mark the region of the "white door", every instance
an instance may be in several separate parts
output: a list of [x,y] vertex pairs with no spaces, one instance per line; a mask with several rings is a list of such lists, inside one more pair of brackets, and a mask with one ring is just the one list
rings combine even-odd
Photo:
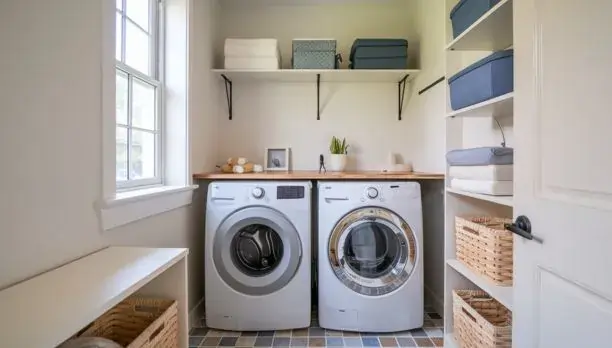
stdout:
[[515,275],[513,321],[513,346],[519,348],[583,347],[587,348],[612,347],[612,18],[612,0],[514,0],[515,98],[515,135],[516,139],[514,216],[525,215],[531,220],[532,234],[544,240],[542,244],[515,236]]

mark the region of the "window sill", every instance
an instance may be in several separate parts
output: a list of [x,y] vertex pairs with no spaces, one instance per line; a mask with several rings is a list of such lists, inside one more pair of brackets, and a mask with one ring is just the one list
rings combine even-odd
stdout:
[[198,189],[197,185],[191,186],[165,186],[135,190],[117,193],[115,197],[103,200],[100,209],[100,218],[102,230],[106,231],[136,221],[188,205],[192,203],[193,190]]

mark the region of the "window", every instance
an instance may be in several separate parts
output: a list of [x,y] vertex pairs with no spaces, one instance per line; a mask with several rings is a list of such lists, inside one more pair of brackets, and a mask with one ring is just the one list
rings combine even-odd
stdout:
[[116,36],[115,55],[116,63],[116,186],[118,190],[162,184],[162,147],[163,123],[162,104],[162,58],[160,0],[116,0],[116,12],[115,16]]

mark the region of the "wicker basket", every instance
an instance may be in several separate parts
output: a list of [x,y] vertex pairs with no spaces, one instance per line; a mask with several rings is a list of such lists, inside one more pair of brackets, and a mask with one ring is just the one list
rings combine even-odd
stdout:
[[513,234],[505,229],[504,224],[513,222],[507,219],[484,217],[472,217],[468,218],[456,217],[456,257],[468,267],[477,273],[491,280],[498,285],[505,286],[512,286],[513,282]]
[[494,299],[489,296],[486,292],[478,290],[458,290],[453,292],[453,315],[455,331],[455,338],[458,342],[460,347],[465,348],[512,348],[512,315],[510,311]]
[[80,332],[78,337],[103,337],[114,341],[127,348],[155,348],[159,347],[170,348],[178,348],[178,318],[177,301],[170,300],[130,297],[108,311]]

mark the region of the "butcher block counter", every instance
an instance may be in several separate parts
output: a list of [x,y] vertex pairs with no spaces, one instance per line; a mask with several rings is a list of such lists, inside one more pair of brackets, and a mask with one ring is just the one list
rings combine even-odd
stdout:
[[297,170],[286,172],[273,172],[251,173],[240,174],[215,172],[194,174],[193,178],[199,180],[336,180],[340,181],[355,180],[444,180],[444,174],[434,173],[412,172],[391,172],[369,171],[335,172],[320,173],[317,171],[305,171]]

